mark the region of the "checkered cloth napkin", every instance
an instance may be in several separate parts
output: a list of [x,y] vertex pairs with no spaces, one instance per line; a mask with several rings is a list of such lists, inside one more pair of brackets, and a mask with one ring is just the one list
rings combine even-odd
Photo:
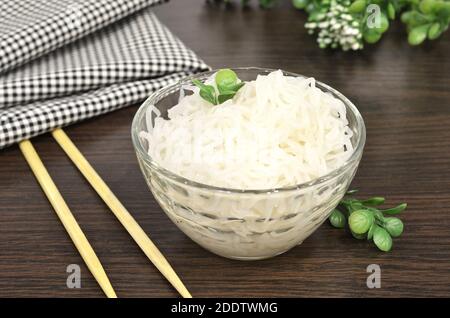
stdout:
[[164,1],[154,0],[1,0],[0,5],[0,148],[39,134],[123,107],[135,104],[145,99],[151,92],[193,73],[209,69],[206,65],[159,21],[152,12],[150,6]]

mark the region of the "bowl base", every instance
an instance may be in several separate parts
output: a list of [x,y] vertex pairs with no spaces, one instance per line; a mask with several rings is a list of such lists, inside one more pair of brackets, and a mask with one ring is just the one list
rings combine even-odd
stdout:
[[290,248],[283,251],[279,252],[275,254],[266,255],[262,256],[237,256],[223,255],[216,253],[212,251],[211,252],[222,257],[234,260],[247,261],[254,261],[267,259],[275,257],[284,253],[290,250]]

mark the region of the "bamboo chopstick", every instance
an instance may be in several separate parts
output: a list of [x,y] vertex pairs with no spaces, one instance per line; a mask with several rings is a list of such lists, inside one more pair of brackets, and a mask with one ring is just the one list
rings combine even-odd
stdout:
[[102,179],[96,172],[83,155],[62,129],[58,128],[51,132],[53,136],[68,156],[73,162],[108,206],[121,223],[150,260],[182,296],[186,298],[193,298],[173,269],[165,258],[147,235]]
[[86,264],[104,292],[110,298],[117,298],[116,294],[99,260],[87,239],[70,210],[38,155],[35,149],[29,140],[24,140],[18,144],[25,158],[39,183],[62,223]]

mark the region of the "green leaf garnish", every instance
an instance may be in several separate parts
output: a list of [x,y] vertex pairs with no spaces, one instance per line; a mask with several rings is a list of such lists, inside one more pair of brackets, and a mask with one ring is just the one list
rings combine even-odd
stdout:
[[218,103],[216,96],[215,90],[213,86],[207,85],[202,89],[200,91],[200,96],[204,99],[215,105],[219,104]]
[[362,204],[371,206],[375,206],[383,204],[385,200],[383,197],[373,197],[366,200],[361,201]]
[[234,91],[225,91],[218,95],[218,99],[219,105],[227,100],[232,99],[234,97],[235,93]]
[[200,96],[205,100],[209,102],[214,105],[220,104],[230,99],[232,99],[240,88],[246,84],[243,82],[238,82],[238,78],[235,72],[229,69],[220,69],[216,74],[215,79],[215,83],[219,94],[216,90],[213,85],[207,85],[196,79],[192,79],[193,84],[197,86],[200,90]]
[[218,103],[216,96],[215,88],[214,87],[210,85],[206,85],[200,81],[196,79],[192,79],[192,81],[200,90],[199,95],[205,100],[213,104],[213,105],[217,105]]
[[239,89],[245,85],[245,82],[242,82],[238,83],[234,85],[230,88],[230,90],[235,92],[236,93]]
[[393,215],[397,214],[405,210],[407,206],[406,202],[401,204],[393,208],[382,210],[382,211],[384,214]]
[[[395,215],[405,210],[408,204],[404,203],[392,208],[382,210],[375,207],[384,203],[385,199],[382,197],[373,197],[364,200],[360,200],[353,198],[346,197],[340,201],[340,209],[334,209],[330,216],[329,220],[332,226],[338,228],[343,228],[347,222],[349,229],[353,237],[360,240],[365,239],[372,240],[379,249],[386,252],[391,250],[393,245],[392,238],[400,237],[403,232],[404,228],[403,222],[399,218],[393,217],[385,217],[385,215]],[[357,190],[349,190],[345,195],[351,195],[357,192]]]

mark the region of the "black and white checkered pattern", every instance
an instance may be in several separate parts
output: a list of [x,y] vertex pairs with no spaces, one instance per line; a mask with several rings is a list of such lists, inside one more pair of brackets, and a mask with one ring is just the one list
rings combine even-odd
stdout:
[[[65,46],[18,68],[0,74],[0,148],[47,131],[142,101],[153,91],[195,72],[209,69],[204,63],[166,28],[161,24],[151,11],[147,8],[135,13],[142,6],[148,6],[162,1],[125,0],[89,1],[50,0],[40,4],[44,17],[63,10],[59,7],[61,3],[86,6],[96,9],[95,21],[84,27],[76,20],[82,18],[82,10],[69,19],[75,28],[83,29],[73,33],[75,38],[117,20],[127,12],[127,17],[71,44]],[[31,38],[35,38],[30,30],[39,8],[37,2],[29,0],[6,0],[14,8],[17,20],[21,21],[23,29],[10,19],[5,21],[0,19],[0,53],[19,31],[29,34]],[[46,52],[48,47],[56,47],[72,41],[67,37],[56,34],[47,33],[48,39],[40,38],[39,43],[30,44],[22,51],[0,56],[0,70],[5,70]],[[2,2],[0,10],[9,7]],[[25,6],[32,3],[31,8],[28,12]],[[47,27],[48,31],[57,26],[52,25]]]
[[0,5],[0,73],[62,46],[123,18],[145,7],[162,2],[163,0],[44,0],[1,0]]

